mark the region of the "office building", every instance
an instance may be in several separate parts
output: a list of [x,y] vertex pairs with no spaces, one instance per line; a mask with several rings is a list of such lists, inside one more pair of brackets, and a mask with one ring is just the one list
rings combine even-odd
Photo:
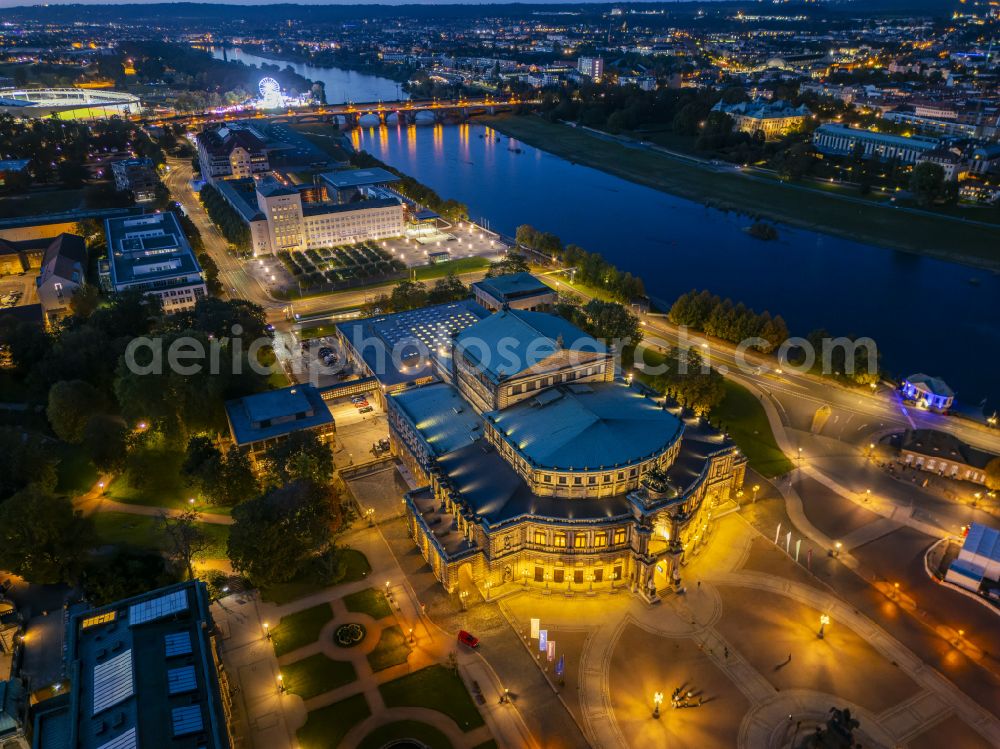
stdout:
[[104,222],[108,249],[108,259],[102,273],[104,283],[111,292],[122,292],[129,289],[137,289],[160,298],[165,312],[171,313],[192,309],[197,301],[207,293],[203,272],[174,214],[169,212],[130,217],[109,218]]
[[947,571],[945,580],[978,594],[986,595],[995,600],[1000,600],[1000,530],[978,523],[972,523],[965,538],[957,559],[952,562]]
[[935,138],[920,136],[905,136],[854,128],[828,123],[817,128],[813,135],[813,144],[817,151],[825,155],[836,156],[849,156],[855,153],[856,148],[861,147],[864,158],[877,158],[884,161],[895,159],[904,164],[916,164],[924,154],[939,147],[940,141]]
[[136,158],[112,162],[111,168],[117,192],[131,192],[136,202],[146,202],[154,200],[156,196],[156,189],[159,184],[159,180],[153,162],[148,158]]
[[65,675],[70,683],[68,692],[35,705],[33,749],[141,749],[170,746],[179,749],[228,749],[232,746],[230,725],[231,707],[227,678],[219,656],[206,586],[196,579],[100,607],[69,611],[64,659]]
[[601,57],[580,57],[577,62],[577,70],[581,73],[591,78],[595,82],[600,82],[603,78],[605,60]]

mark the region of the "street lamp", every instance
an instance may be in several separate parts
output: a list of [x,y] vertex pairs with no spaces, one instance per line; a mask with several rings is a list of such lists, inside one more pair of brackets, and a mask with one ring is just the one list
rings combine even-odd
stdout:
[[486,601],[490,600],[490,590],[493,585],[492,580],[487,580],[484,584],[485,589],[486,593]]
[[752,487],[753,497],[753,503],[757,502],[756,501],[757,495],[760,489],[760,485],[756,484]]
[[283,682],[283,675],[280,673],[278,673],[277,678],[278,688],[279,694],[283,694],[286,690],[286,688]]
[[269,640],[273,639],[270,631],[268,622],[264,622],[263,625],[265,639]]
[[826,614],[820,614],[820,627],[817,635],[819,639],[824,639],[824,629],[826,625],[830,623],[830,617]]
[[737,490],[736,495],[737,504],[738,510],[741,506],[740,500],[744,494],[744,492],[741,488],[741,490]]
[[798,450],[798,461],[800,467],[803,455],[803,451],[801,447],[799,447]]
[[414,635],[414,631],[413,627],[409,627],[409,640],[410,644],[414,644],[415,640]]
[[660,705],[663,700],[663,692],[656,691],[653,696],[654,708],[652,715],[653,719],[659,719],[660,715]]

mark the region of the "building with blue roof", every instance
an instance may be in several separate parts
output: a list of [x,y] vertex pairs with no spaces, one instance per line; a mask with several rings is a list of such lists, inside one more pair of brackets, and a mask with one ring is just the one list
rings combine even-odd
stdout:
[[962,548],[957,558],[951,564],[946,574],[945,580],[974,592],[983,594],[1000,601],[1000,530],[978,523],[972,523],[964,540]]
[[320,393],[313,385],[299,384],[293,386],[259,393],[228,401],[225,405],[232,440],[236,446],[247,450],[256,461],[268,449],[293,433],[307,430],[315,432],[323,441],[331,439],[335,429],[334,419]]
[[[747,461],[732,441],[694,416],[615,376],[615,361],[604,345],[564,319],[547,313],[504,309],[432,342],[423,379],[398,385],[395,372],[384,388],[392,449],[419,488],[405,497],[411,536],[443,585],[453,591],[463,575],[480,584],[500,585],[516,581],[580,591],[623,584],[652,602],[660,591],[678,587],[684,554],[705,542],[713,513],[742,486]],[[386,331],[410,312],[380,317],[375,324]]]
[[476,301],[490,311],[497,311],[504,308],[537,311],[545,310],[555,305],[558,299],[557,292],[530,273],[525,272],[492,277],[488,277],[474,283],[471,286]]

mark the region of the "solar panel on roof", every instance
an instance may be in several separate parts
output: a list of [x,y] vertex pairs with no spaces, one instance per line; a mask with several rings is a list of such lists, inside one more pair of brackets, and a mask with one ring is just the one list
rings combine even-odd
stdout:
[[125,700],[132,696],[134,691],[132,653],[131,648],[105,662],[97,665],[93,668],[94,684],[93,711],[91,715],[96,715],[102,711]]
[[201,708],[198,704],[189,706],[177,707],[172,710],[172,721],[173,735],[176,737],[182,736],[201,731],[203,727]]
[[167,674],[168,684],[168,692],[170,695],[181,694],[197,690],[197,682],[194,667],[189,665],[182,667],[168,670]]
[[159,597],[130,606],[129,611],[129,623],[133,626],[155,620],[188,609],[188,598],[185,590],[180,590]]
[[119,736],[100,746],[96,749],[137,749],[137,735],[136,728],[133,726]]
[[166,657],[172,657],[182,655],[190,654],[192,651],[191,641],[189,632],[185,631],[184,632],[174,633],[165,635],[165,653]]

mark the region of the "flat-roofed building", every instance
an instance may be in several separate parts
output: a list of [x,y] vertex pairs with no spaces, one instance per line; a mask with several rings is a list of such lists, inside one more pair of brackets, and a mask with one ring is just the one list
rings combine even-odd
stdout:
[[137,749],[164,745],[181,749],[229,749],[231,745],[231,703],[227,678],[218,651],[205,583],[193,580],[96,608],[85,607],[69,611],[65,652],[65,674],[70,683],[68,694],[36,704],[33,744],[34,749]]
[[136,202],[147,202],[156,199],[156,189],[159,184],[159,180],[152,160],[148,158],[135,158],[111,162],[111,168],[117,192],[131,192]]
[[995,600],[1000,600],[1000,530],[978,523],[972,523],[965,538],[957,559],[953,561],[947,570],[945,580],[979,594],[985,595]]
[[537,311],[546,309],[556,304],[558,300],[558,294],[555,289],[545,284],[530,273],[524,272],[483,279],[472,284],[472,291],[477,302],[490,311],[497,311],[503,308]]
[[896,159],[905,164],[916,164],[923,155],[939,147],[940,141],[935,138],[920,136],[906,136],[884,133],[827,123],[819,126],[813,134],[813,146],[820,152],[826,155],[841,156],[851,156],[859,146],[864,158],[876,157],[882,160]]
[[323,441],[332,440],[335,429],[334,419],[318,390],[310,384],[300,384],[280,389],[264,392],[229,401],[225,405],[232,439],[237,446],[248,450],[254,460],[259,459],[267,449],[297,432],[312,431]]
[[208,293],[201,267],[181,228],[176,216],[171,211],[132,217],[111,218],[105,221],[108,252],[106,283],[112,292],[122,292],[129,289],[137,289],[160,298],[167,314],[192,309],[198,300]]
[[330,200],[337,203],[348,203],[360,196],[367,197],[369,192],[376,188],[380,188],[399,181],[399,177],[388,170],[376,167],[361,169],[349,169],[324,173],[320,177]]

